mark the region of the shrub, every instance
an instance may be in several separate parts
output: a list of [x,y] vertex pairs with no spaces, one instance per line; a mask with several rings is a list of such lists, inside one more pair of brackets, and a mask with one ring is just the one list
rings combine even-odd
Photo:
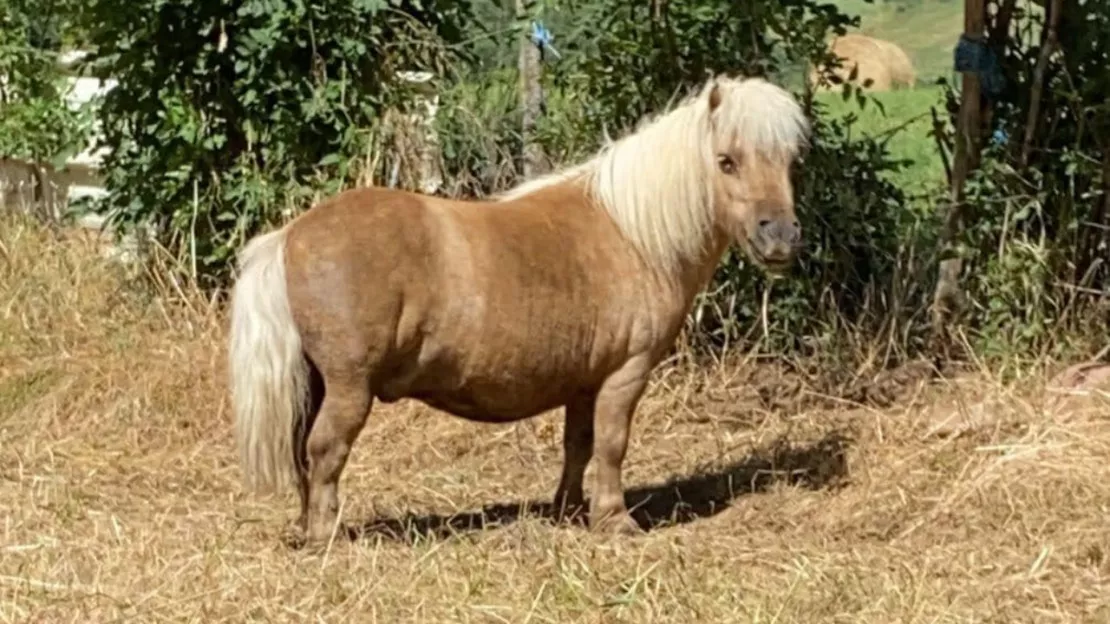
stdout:
[[396,72],[425,69],[440,73],[454,53],[445,45],[461,37],[460,25],[468,13],[468,2],[296,0],[89,0],[87,28],[96,53],[91,62],[94,73],[120,81],[99,110],[109,153],[105,161],[112,223],[126,230],[146,224],[172,252],[189,256],[199,275],[219,279],[230,267],[228,259],[244,240],[291,211],[304,207],[316,193],[333,192],[356,178],[384,109],[406,104],[409,91]]
[[61,33],[66,30],[73,12],[73,6],[64,0],[42,2],[25,0],[0,0],[0,90],[0,156],[61,167],[66,159],[80,151],[88,140],[89,125],[85,110],[68,108],[64,98],[66,86],[65,76],[58,63],[58,55],[63,43]]

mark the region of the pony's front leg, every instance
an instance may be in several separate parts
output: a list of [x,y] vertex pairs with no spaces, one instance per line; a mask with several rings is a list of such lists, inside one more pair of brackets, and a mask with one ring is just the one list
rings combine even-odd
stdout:
[[591,501],[590,520],[592,528],[620,533],[634,533],[640,528],[631,517],[625,504],[621,475],[622,465],[626,452],[632,416],[646,386],[651,367],[650,361],[646,358],[636,358],[631,360],[606,380],[598,394],[595,407],[595,430],[594,455],[598,462],[595,491]]

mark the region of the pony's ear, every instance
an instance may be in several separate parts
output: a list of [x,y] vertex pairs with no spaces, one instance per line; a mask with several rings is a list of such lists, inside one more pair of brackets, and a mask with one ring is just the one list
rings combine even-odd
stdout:
[[708,101],[709,109],[711,113],[719,107],[723,100],[724,95],[719,82],[714,81],[708,94]]

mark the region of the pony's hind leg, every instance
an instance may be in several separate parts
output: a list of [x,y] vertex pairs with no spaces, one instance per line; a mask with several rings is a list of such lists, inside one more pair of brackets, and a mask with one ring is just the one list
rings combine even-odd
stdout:
[[312,361],[308,360],[309,364],[310,404],[302,430],[294,436],[295,444],[295,456],[297,479],[297,488],[300,505],[300,514],[295,526],[300,535],[305,535],[307,528],[309,505],[309,462],[307,448],[308,437],[321,410],[325,392],[323,378],[318,369]]
[[595,394],[578,398],[565,406],[564,449],[564,462],[562,474],[554,499],[557,514],[561,517],[565,515],[575,516],[579,513],[584,504],[583,479],[585,470],[593,454],[594,434],[594,408]]
[[318,415],[307,440],[306,451],[309,466],[307,500],[306,536],[309,542],[319,543],[329,540],[336,526],[339,506],[338,481],[347,461],[353,444],[366,421],[372,405],[372,396],[367,378],[350,374],[329,376],[326,370],[324,376],[326,392]]

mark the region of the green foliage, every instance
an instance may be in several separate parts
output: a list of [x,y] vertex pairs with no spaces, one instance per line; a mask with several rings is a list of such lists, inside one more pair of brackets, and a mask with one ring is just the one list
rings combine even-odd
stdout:
[[[498,69],[471,73],[442,94],[436,124],[448,180],[446,194],[465,197],[482,196],[506,189],[519,181],[519,156],[522,150],[520,97],[518,75],[515,70]],[[551,161],[555,163],[570,163],[585,157],[599,147],[600,133],[587,132],[582,126],[583,113],[579,97],[573,89],[558,85],[548,85],[545,91],[544,115],[538,120],[537,135]]]
[[0,0],[0,75],[5,79],[0,84],[0,157],[9,157],[61,166],[67,158],[83,149],[88,134],[89,124],[83,109],[70,109],[64,99],[66,86],[65,77],[57,62],[62,43],[60,33],[66,29],[73,7],[64,0],[42,2],[27,0]]
[[516,156],[521,152],[519,97],[517,74],[513,71],[494,70],[469,74],[465,80],[461,80],[441,96],[439,110],[436,117],[436,131],[440,142],[448,179],[445,191],[448,195],[465,197],[482,196],[507,188],[517,180]]
[[564,59],[553,66],[554,81],[574,93],[582,112],[581,128],[596,137],[604,125],[610,128],[628,127],[716,73],[725,72],[784,79],[801,65],[829,58],[823,43],[828,33],[842,34],[855,22],[831,5],[809,0],[789,0],[773,3],[706,2],[693,0],[674,0],[664,3],[597,0],[575,11],[577,28],[569,36]]
[[99,111],[110,153],[105,160],[113,221],[126,228],[147,224],[172,251],[189,251],[200,273],[218,276],[229,268],[228,259],[244,240],[289,211],[304,208],[314,193],[335,191],[359,175],[357,166],[387,106],[404,106],[410,91],[395,72],[420,69],[441,72],[455,54],[444,45],[459,39],[468,8],[467,2],[372,0],[89,0],[87,35],[98,52],[91,66],[97,74],[120,81]]

